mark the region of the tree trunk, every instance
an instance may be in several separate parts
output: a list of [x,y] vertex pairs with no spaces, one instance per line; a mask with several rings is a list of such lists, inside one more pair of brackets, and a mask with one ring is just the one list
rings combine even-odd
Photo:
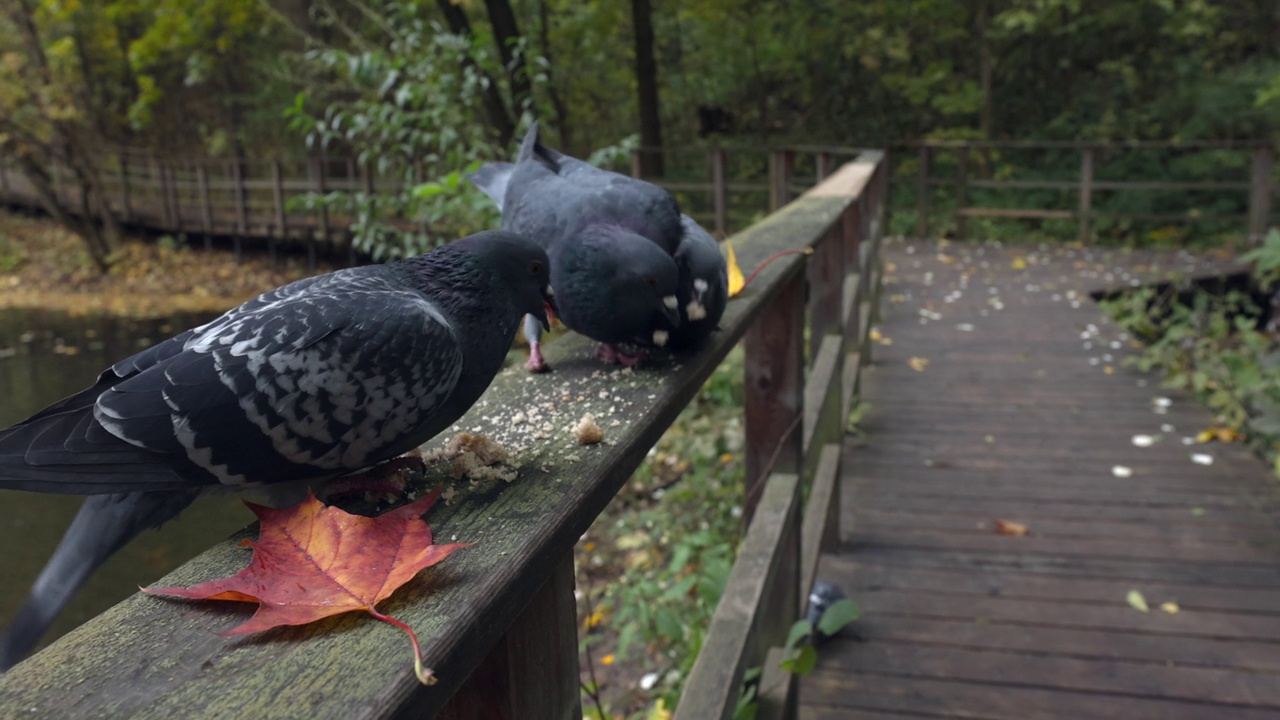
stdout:
[[660,177],[664,174],[663,159],[660,149],[662,145],[657,69],[654,51],[654,37],[651,0],[632,0],[632,9],[635,44],[635,61],[640,119],[640,140],[642,148],[640,156],[642,174],[646,177]]
[[546,70],[548,77],[546,85],[548,95],[556,116],[556,126],[559,132],[560,147],[566,152],[573,154],[572,134],[570,121],[569,110],[555,84],[556,78],[550,40],[550,9],[546,0],[540,0],[538,4],[539,10],[539,39],[542,56],[547,62]]
[[[499,87],[494,78],[476,64],[470,57],[465,56],[462,60],[463,66],[482,75],[486,81],[482,94],[482,100],[491,125],[497,133],[500,146],[506,146],[515,134],[515,124],[504,103]],[[469,20],[461,7],[450,0],[437,0],[437,4],[445,18],[452,33],[470,39],[474,37]]]
[[518,48],[521,38],[517,21],[509,0],[485,0],[485,4],[503,66],[506,70],[510,84],[513,114],[517,117],[530,108],[532,90],[524,51]]
[[[992,84],[993,62],[990,45],[989,28],[989,0],[977,0],[976,17],[978,39],[980,50],[980,84],[982,95],[979,121],[982,138],[988,141],[993,140],[993,107]],[[988,180],[991,176],[991,149],[985,146],[980,153],[980,177]]]

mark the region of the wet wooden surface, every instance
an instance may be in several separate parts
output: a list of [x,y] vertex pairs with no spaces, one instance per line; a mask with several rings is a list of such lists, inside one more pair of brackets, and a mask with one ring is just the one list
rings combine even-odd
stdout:
[[[1214,421],[1207,408],[1122,364],[1134,343],[1105,317],[1086,292],[1159,278],[1176,269],[1208,274],[1230,267],[1226,258],[1077,249],[898,242],[887,244],[884,319],[862,390],[871,408],[845,447],[841,553],[824,557],[818,577],[841,586],[865,610],[862,618],[820,649],[818,669],[801,682],[802,718],[900,717],[1039,718],[1256,718],[1280,716],[1280,504],[1270,468],[1238,444],[1186,444]],[[998,535],[996,520],[1026,524],[1027,536]],[[1126,600],[1132,590],[1142,594],[1151,611],[1142,613]],[[1140,434],[1155,439],[1150,448],[1134,444]]]

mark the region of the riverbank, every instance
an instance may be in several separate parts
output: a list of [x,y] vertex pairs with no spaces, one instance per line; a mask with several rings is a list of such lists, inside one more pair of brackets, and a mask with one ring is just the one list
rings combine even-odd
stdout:
[[[115,256],[115,263],[107,273],[98,273],[90,263],[79,238],[47,218],[25,216],[0,209],[0,308],[36,308],[77,314],[103,312],[134,317],[159,317],[181,312],[209,312],[227,309],[271,288],[311,275],[302,258],[282,258],[273,267],[266,257],[247,255],[238,263],[231,251],[190,248],[167,236],[154,241],[126,236]],[[314,273],[334,269],[322,265]]]

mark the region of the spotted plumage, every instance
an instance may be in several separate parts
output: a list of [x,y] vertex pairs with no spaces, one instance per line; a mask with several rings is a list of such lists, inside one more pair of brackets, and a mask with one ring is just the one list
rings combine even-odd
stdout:
[[18,618],[0,653],[0,668],[16,662],[40,636],[55,613],[93,568],[138,532],[176,515],[199,491],[227,487],[238,489],[326,479],[356,471],[413,449],[453,423],[475,402],[501,367],[522,314],[528,313],[546,322],[544,307],[550,298],[549,258],[539,246],[512,233],[490,232],[466,238],[419,257],[389,264],[348,269],[292,283],[264,294],[199,327],[184,332],[113,365],[89,388],[0,433],[0,488],[91,495]]

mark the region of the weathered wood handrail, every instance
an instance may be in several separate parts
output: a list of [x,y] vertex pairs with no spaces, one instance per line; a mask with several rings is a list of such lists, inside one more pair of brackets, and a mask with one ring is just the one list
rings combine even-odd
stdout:
[[[1258,243],[1271,224],[1272,198],[1279,190],[1273,178],[1276,148],[1269,142],[1258,140],[1213,142],[1137,142],[1107,143],[1080,141],[1061,142],[1041,141],[927,141],[917,145],[916,210],[916,236],[927,237],[929,230],[933,186],[955,187],[956,205],[952,212],[957,238],[964,240],[967,217],[991,217],[1077,220],[1077,241],[1087,242],[1091,239],[1091,219],[1108,216],[1164,222],[1195,222],[1209,220],[1228,220],[1242,222],[1248,242]],[[1237,181],[1098,180],[1095,176],[1095,161],[1100,151],[1147,150],[1212,151],[1231,150],[1250,151],[1248,175]],[[1194,213],[1102,213],[1093,206],[1093,194],[1098,190],[1109,191],[1235,191],[1247,195],[1247,212],[1239,215]],[[976,150],[987,152],[1002,149],[1077,150],[1080,154],[1080,170],[1075,180],[1005,179],[974,179],[970,171],[971,153]],[[969,188],[1030,190],[1041,189],[1076,192],[1078,205],[1075,210],[1038,208],[974,207],[968,203]],[[932,173],[939,150],[956,153],[956,173],[949,177],[940,177]]]
[[[780,250],[814,246],[823,262],[842,257],[839,272],[819,271],[802,256],[789,256],[769,266],[727,309],[721,328],[699,352],[664,367],[634,371],[603,369],[583,339],[571,336],[546,348],[551,375],[531,377],[519,369],[506,371],[457,428],[485,434],[510,448],[520,479],[460,487],[457,497],[427,516],[440,540],[474,543],[409,584],[381,607],[416,629],[439,683],[425,688],[414,677],[405,640],[391,627],[354,614],[247,638],[218,637],[253,610],[220,603],[186,603],[135,594],[0,676],[0,707],[33,717],[174,717],[196,711],[205,716],[341,718],[581,718],[572,571],[572,548],[727,353],[748,334],[749,396],[769,396],[778,377],[803,378],[803,331],[778,327],[804,306],[806,272],[823,335],[814,338],[809,384],[788,380],[790,473],[768,462],[754,466],[766,480],[729,593],[746,592],[762,547],[773,568],[769,614],[751,613],[746,623],[769,620],[769,632],[750,632],[735,665],[758,661],[757,643],[774,644],[801,607],[799,579],[811,577],[819,537],[831,537],[829,519],[837,494],[839,429],[853,389],[878,282],[875,255],[884,215],[888,171],[881,153],[868,151],[819,186],[734,238],[740,263],[749,268]],[[252,532],[245,530],[157,581],[157,585],[185,585],[233,573],[245,565],[250,552],[238,543]],[[746,599],[727,594],[710,634],[706,653],[734,639],[743,627],[720,617]],[[568,428],[588,412],[607,430],[605,444],[581,447]],[[756,449],[777,447],[769,417],[747,417],[748,437]],[[812,511],[800,522],[797,492],[813,466]],[[757,351],[779,331],[787,338],[785,357],[765,358]],[[697,708],[709,685],[705,671],[695,670],[689,704]],[[736,698],[740,676],[731,674],[715,693]]]

